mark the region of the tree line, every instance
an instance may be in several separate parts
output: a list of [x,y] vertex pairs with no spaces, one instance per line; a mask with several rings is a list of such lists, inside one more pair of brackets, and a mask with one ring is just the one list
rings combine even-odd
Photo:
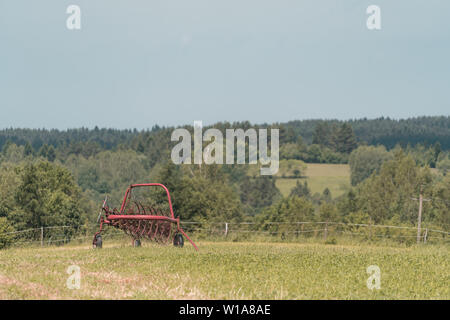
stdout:
[[[214,222],[257,222],[257,230],[276,231],[282,226],[268,225],[268,221],[320,221],[403,224],[413,226],[417,217],[417,202],[410,200],[422,189],[425,196],[433,200],[425,207],[424,223],[445,230],[449,230],[450,157],[445,139],[406,145],[397,144],[390,148],[382,144],[371,145],[356,134],[363,124],[374,120],[355,122],[316,121],[310,137],[298,134],[298,128],[287,123],[280,130],[280,158],[286,160],[302,160],[306,162],[350,163],[352,190],[336,199],[327,188],[322,194],[312,194],[307,184],[298,182],[287,197],[283,197],[275,184],[277,177],[255,177],[249,165],[189,165],[177,166],[169,161],[171,147],[174,143],[170,141],[171,128],[155,127],[150,130],[75,129],[64,131],[51,130],[9,129],[0,132],[1,151],[0,156],[0,234],[8,234],[14,230],[55,225],[74,225],[83,233],[88,225],[95,224],[99,205],[107,193],[112,201],[111,206],[119,206],[126,187],[131,183],[158,182],[165,184],[172,194],[175,213],[185,220],[196,221],[206,226]],[[433,132],[432,127],[440,131],[447,118],[432,117],[425,122],[426,132]],[[241,123],[221,123],[213,126],[221,130],[238,127],[244,129],[252,127],[249,122]],[[302,166],[289,169],[294,177],[301,177]],[[13,240],[0,235],[0,247]],[[397,122],[385,119],[376,121],[387,125]],[[65,235],[70,238],[75,232],[69,228]]]
[[[437,116],[433,117],[421,117],[397,120],[388,118],[347,120],[300,120],[283,123],[263,124],[256,125],[249,122],[220,122],[211,126],[224,132],[226,128],[280,128],[280,145],[295,144],[302,146],[309,146],[314,145],[328,148],[329,153],[337,153],[332,157],[338,157],[350,152],[355,148],[355,144],[382,145],[389,149],[399,145],[404,148],[420,144],[427,147],[439,143],[441,149],[447,152],[450,148],[450,116]],[[20,146],[27,146],[28,152],[39,152],[44,145],[50,146],[60,151],[61,155],[80,154],[87,157],[103,150],[128,149],[146,153],[151,157],[151,163],[161,158],[151,151],[160,152],[166,149],[170,141],[170,135],[175,127],[161,127],[156,125],[149,129],[142,130],[132,129],[121,130],[117,129],[97,128],[91,129],[85,128],[61,130],[33,129],[16,129],[12,128],[0,130],[0,150],[4,149],[6,144],[13,143]],[[317,156],[318,149],[310,150],[311,157]],[[192,129],[189,125],[183,128]],[[305,152],[304,149],[297,152]]]

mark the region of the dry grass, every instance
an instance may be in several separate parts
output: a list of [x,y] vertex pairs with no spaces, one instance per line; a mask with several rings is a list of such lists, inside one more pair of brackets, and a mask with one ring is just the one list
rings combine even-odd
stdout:
[[[180,249],[169,246],[161,247],[145,243],[142,248],[130,248],[127,241],[110,243],[100,250],[92,250],[89,245],[36,249],[12,249],[0,251],[0,299],[7,299],[383,299],[450,298],[449,285],[450,271],[448,246],[436,246],[401,248],[374,246],[331,245],[291,243],[251,243],[205,242],[199,244],[200,251],[196,253],[190,245]],[[381,289],[372,291],[366,285],[367,278],[366,267],[375,264],[381,268]],[[70,265],[78,265],[81,270],[81,289],[70,290],[66,286],[66,281],[69,276],[66,271]]]
[[337,177],[343,177],[350,178],[350,167],[346,164],[307,164],[307,168],[305,174],[308,178],[315,177],[326,177],[330,176]]
[[295,187],[297,181],[303,182],[307,181],[309,187],[312,193],[322,193],[327,188],[330,190],[334,198],[342,195],[350,189],[350,170],[348,165],[342,164],[307,164],[307,168],[304,173],[305,177],[298,179],[277,178],[276,186],[284,196],[288,196],[293,187]]

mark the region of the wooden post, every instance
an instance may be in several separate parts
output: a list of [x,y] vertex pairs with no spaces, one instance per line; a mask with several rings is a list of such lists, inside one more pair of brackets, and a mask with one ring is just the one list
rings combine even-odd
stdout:
[[327,238],[328,228],[328,223],[327,221],[325,225],[324,235],[324,239],[326,242]]
[[43,243],[43,228],[41,225],[41,233],[40,238],[41,246],[42,248],[44,244]]
[[225,226],[225,237],[227,237],[228,233],[228,224],[226,221]]
[[420,242],[421,234],[421,227],[422,213],[423,201],[431,201],[431,199],[423,199],[422,190],[422,184],[420,187],[420,192],[419,199],[413,198],[411,199],[416,201],[419,200],[419,206],[418,219],[417,238],[417,244],[421,243]]
[[421,232],[421,227],[422,209],[423,198],[422,193],[422,186],[420,190],[419,200],[419,204],[418,221],[417,238],[417,244],[421,243],[420,242]]

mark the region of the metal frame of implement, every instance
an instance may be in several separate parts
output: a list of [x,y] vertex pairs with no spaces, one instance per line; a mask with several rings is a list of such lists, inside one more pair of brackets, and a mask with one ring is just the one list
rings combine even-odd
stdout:
[[[106,203],[106,198],[102,207],[105,217],[102,216],[100,222],[100,230],[94,236],[93,245],[96,246],[97,237],[101,234],[104,224],[120,229],[133,238],[133,242],[145,238],[156,242],[165,244],[181,233],[193,246],[197,250],[199,249],[187,235],[180,226],[180,217],[175,218],[173,210],[172,203],[169,191],[163,184],[157,183],[148,183],[144,184],[131,184],[126,191],[120,210],[115,209],[110,210]],[[151,207],[146,207],[138,202],[133,203],[133,208],[125,212],[127,206],[130,202],[132,189],[142,187],[151,187],[156,186],[161,187],[165,190],[169,204],[170,216],[163,215],[160,211]]]

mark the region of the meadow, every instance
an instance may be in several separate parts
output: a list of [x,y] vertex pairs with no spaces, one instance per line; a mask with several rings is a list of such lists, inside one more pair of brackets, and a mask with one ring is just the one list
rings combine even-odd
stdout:
[[[280,169],[277,176],[276,185],[277,187],[284,196],[288,196],[293,187],[295,187],[297,181],[302,183],[307,182],[312,194],[317,193],[322,194],[325,189],[329,188],[334,199],[335,198],[350,190],[350,167],[346,164],[305,164],[300,161],[294,160],[289,160],[291,168],[287,169],[287,161],[282,160],[280,163]],[[292,178],[292,172],[296,167],[300,167],[304,165],[307,167],[303,170],[300,178]]]
[[[142,247],[132,248],[127,240],[106,242],[103,249],[94,250],[87,244],[40,248],[12,248],[0,251],[0,299],[450,299],[450,258],[448,246],[433,245],[404,247],[365,245],[328,245],[317,243],[200,242],[198,253],[188,244],[183,248],[144,243]],[[81,289],[67,289],[66,282],[68,277],[67,268],[72,264],[81,267]],[[380,289],[369,290],[366,283],[369,276],[367,268],[373,264],[381,268]]]

